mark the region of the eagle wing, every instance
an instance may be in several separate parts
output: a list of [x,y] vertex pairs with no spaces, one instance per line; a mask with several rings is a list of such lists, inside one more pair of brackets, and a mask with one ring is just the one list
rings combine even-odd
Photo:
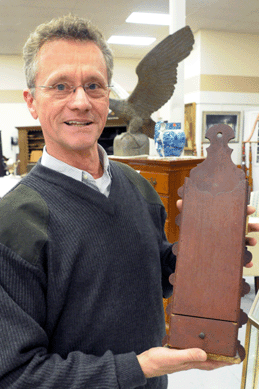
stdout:
[[194,42],[193,33],[188,25],[167,37],[149,52],[141,61],[136,68],[136,72],[138,76],[138,84],[129,97],[128,102],[133,105],[134,109],[138,115],[145,119],[148,119],[152,113],[156,111],[167,102],[173,93],[177,82],[177,69],[178,63],[187,57],[191,52]]

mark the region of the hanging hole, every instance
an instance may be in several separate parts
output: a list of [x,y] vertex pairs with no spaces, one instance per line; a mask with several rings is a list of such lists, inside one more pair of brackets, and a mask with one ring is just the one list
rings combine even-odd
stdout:
[[220,131],[218,134],[217,132],[217,137],[220,138],[222,138],[222,133]]

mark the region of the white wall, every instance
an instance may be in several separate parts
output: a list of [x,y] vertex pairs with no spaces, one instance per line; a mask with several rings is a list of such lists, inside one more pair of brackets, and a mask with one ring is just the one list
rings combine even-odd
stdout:
[[[259,110],[259,91],[245,91],[232,88],[233,84],[221,91],[216,77],[232,77],[247,78],[249,81],[252,76],[259,83],[259,58],[257,54],[259,45],[259,36],[218,31],[201,30],[195,34],[195,45],[189,57],[184,61],[185,69],[185,103],[196,103],[197,110],[196,115],[196,143],[198,154],[200,154],[202,137],[202,111],[238,111],[242,112],[241,124],[240,144],[232,144],[234,149],[233,158],[235,163],[241,163],[241,148],[242,134],[244,130],[243,118],[246,111]],[[26,87],[22,59],[18,56],[0,56],[0,72],[1,76],[0,89],[0,115],[1,119],[0,128],[2,132],[3,149],[5,156],[13,158],[17,151],[17,147],[11,147],[11,136],[18,136],[15,127],[39,124],[32,119],[22,98],[22,90]],[[137,83],[137,76],[135,72],[139,60],[135,59],[115,58],[114,75],[114,80],[118,83],[128,92],[132,92]],[[169,115],[168,104],[158,110],[153,116],[153,120],[168,120]],[[204,85],[204,76],[212,87]]]
[[39,125],[39,122],[34,120],[29,112],[25,103],[5,103],[0,105],[0,115],[1,121],[0,128],[1,132],[2,142],[3,155],[8,158],[13,158],[11,159],[16,160],[16,156],[19,152],[19,146],[11,146],[11,137],[18,138],[18,131],[15,127],[26,126],[32,126]]
[[1,76],[0,89],[0,126],[2,142],[3,155],[8,158],[16,159],[16,154],[20,153],[18,146],[11,146],[11,137],[18,138],[18,132],[16,128],[18,126],[36,125],[38,123],[33,120],[22,97],[22,91],[26,86],[23,70],[23,62],[21,56],[0,56],[0,72]]
[[[230,33],[219,31],[209,31],[201,30],[195,36],[195,43],[194,48],[190,55],[185,61],[185,82],[187,86],[185,96],[185,104],[196,102],[196,143],[198,154],[200,156],[202,139],[202,119],[204,111],[236,111],[241,112],[241,121],[239,143],[231,143],[231,148],[233,148],[232,158],[235,164],[241,164],[241,153],[244,128],[244,114],[246,111],[259,109],[259,58],[257,54],[259,46],[259,36],[246,34]],[[257,81],[257,89],[250,84]],[[206,156],[206,149],[208,145],[203,145],[204,153]],[[229,85],[226,83],[229,79]]]
[[201,38],[201,50],[200,73],[203,74],[214,74],[248,76],[259,76],[258,58],[259,36],[249,34],[233,33],[218,31],[200,30]]
[[21,56],[15,55],[0,55],[0,73],[1,75],[0,90],[23,90],[26,86],[26,84],[23,69],[23,61]]
[[138,77],[135,71],[135,70],[137,66],[140,61],[137,59],[115,58],[114,61],[114,74],[113,79],[123,88],[129,93],[131,93],[137,84],[138,80]]

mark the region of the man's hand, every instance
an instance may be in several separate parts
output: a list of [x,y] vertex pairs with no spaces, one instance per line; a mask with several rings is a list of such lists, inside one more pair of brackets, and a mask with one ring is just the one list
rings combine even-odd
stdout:
[[[255,232],[259,231],[259,223],[248,223],[248,232]],[[246,244],[250,246],[255,246],[257,242],[255,238],[250,237],[246,237]],[[247,216],[248,216],[254,213],[256,210],[255,208],[249,205],[248,204],[247,211]]]
[[191,369],[211,370],[222,367],[230,365],[230,363],[217,361],[207,360],[207,356],[206,352],[201,349],[196,348],[181,350],[171,349],[160,347],[152,348],[148,350],[137,356],[140,365],[146,378],[157,377],[163,375]]

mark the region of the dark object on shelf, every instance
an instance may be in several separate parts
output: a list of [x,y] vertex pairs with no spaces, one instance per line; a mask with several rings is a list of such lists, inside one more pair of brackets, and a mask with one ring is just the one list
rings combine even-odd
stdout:
[[247,316],[240,308],[240,298],[249,292],[249,287],[242,279],[243,266],[251,260],[251,253],[245,250],[246,216],[248,200],[248,184],[243,171],[235,166],[230,157],[232,151],[228,146],[228,141],[234,137],[234,131],[228,126],[221,124],[210,128],[206,135],[211,142],[206,160],[190,171],[190,177],[185,179],[184,185],[179,189],[178,193],[183,199],[183,207],[181,215],[177,219],[180,229],[178,246],[173,249],[177,252],[177,261],[175,274],[169,280],[174,286],[172,302],[168,307],[167,311],[170,316],[169,332],[163,342],[170,347],[182,349],[196,347],[204,349],[208,354],[210,359],[223,360],[239,363],[244,359],[245,355],[244,349],[237,340],[238,330],[247,320]]
[[17,146],[18,144],[18,138],[14,137],[11,137],[11,145],[13,146]]
[[98,138],[98,143],[105,149],[108,155],[113,155],[114,153],[113,146],[114,142],[114,138],[118,135],[122,134],[122,133],[126,132],[126,127],[125,125],[123,126],[119,126],[105,127],[99,139]]

